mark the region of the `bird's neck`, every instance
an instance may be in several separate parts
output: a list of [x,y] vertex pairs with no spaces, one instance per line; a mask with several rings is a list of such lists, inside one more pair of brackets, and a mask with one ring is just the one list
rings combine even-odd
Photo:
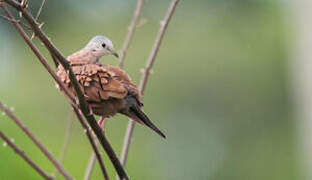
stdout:
[[67,58],[71,63],[72,64],[94,64],[98,63],[98,62],[100,58],[90,51],[85,51],[87,50],[83,49],[79,51],[74,53]]

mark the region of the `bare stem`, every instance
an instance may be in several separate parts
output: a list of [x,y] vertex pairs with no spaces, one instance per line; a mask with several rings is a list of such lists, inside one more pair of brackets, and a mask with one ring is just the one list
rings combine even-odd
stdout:
[[74,103],[75,103],[75,98],[73,94],[66,88],[64,84],[58,77],[53,70],[49,65],[44,57],[35,45],[27,35],[23,29],[17,22],[13,16],[8,10],[4,4],[2,3],[0,3],[0,7],[10,19],[14,20],[12,21],[10,21],[15,28],[19,33],[33,52],[37,57],[38,59],[50,74],[60,87],[65,93],[70,100]]
[[[141,12],[144,2],[144,0],[138,0],[137,3],[136,9],[135,9],[133,17],[130,24],[128,28],[128,32],[126,36],[120,53],[120,57],[119,62],[120,60],[119,67],[121,68],[123,67],[126,54],[127,51],[131,42],[133,36],[136,28],[136,26],[140,17]],[[85,178],[83,179],[87,180],[90,178],[95,161],[95,154],[93,151],[92,153],[89,159],[90,159],[88,165],[85,175]],[[105,127],[105,124],[104,125]],[[97,146],[97,143],[96,144]]]
[[31,27],[30,27],[26,24],[22,22],[19,20],[14,20],[7,17],[3,15],[0,15],[0,17],[8,21],[12,22],[12,21],[20,24],[24,26],[29,30],[31,30]]
[[[180,0],[172,0],[165,17],[161,22],[160,28],[155,40],[154,44],[149,57],[147,61],[146,66],[143,72],[140,83],[139,87],[139,91],[143,94],[151,70],[157,54],[163,38],[167,28],[170,20],[172,16],[179,1]],[[120,159],[123,166],[125,166],[126,161],[130,144],[131,143],[131,139],[135,125],[135,121],[131,120],[129,120],[129,121],[125,136],[122,150],[121,157]]]
[[0,138],[2,138],[5,142],[6,143],[21,157],[34,169],[45,179],[50,180],[54,179],[46,174],[48,173],[45,172],[34,162],[20,149],[13,143],[11,141],[1,130],[0,133]]
[[85,132],[91,145],[99,163],[105,180],[109,180],[109,177],[103,162],[100,154],[95,143],[94,139],[93,139],[90,131],[88,127],[83,120],[83,119],[78,109],[73,106],[74,111]]
[[[89,161],[86,172],[85,173],[84,180],[89,180],[91,176],[92,171],[94,166],[96,154],[93,152],[92,151],[91,157],[90,155]],[[104,120],[103,127],[105,130],[106,122],[108,121]],[[98,146],[98,142],[96,139],[95,145]]]
[[40,7],[38,11],[35,19],[38,20],[41,13],[44,5],[46,1],[47,0],[42,0],[41,6]]
[[60,163],[56,161],[56,160],[53,156],[47,149],[47,148],[43,146],[35,136],[26,128],[23,124],[14,114],[10,109],[6,107],[0,102],[0,109],[11,118],[18,127],[28,136],[31,140],[42,152],[51,162],[58,170],[61,174],[63,174],[66,179],[73,179],[69,174],[62,166]]
[[[73,111],[71,110],[67,113],[69,114],[68,116],[66,129],[65,134],[66,132],[63,145],[60,155],[59,160],[60,163],[63,163],[65,158],[65,157],[68,147],[72,133],[73,123],[74,122],[73,119]],[[58,171],[56,170],[53,175],[55,179],[56,179],[58,175]]]
[[[84,176],[84,180],[89,180],[91,177],[92,171],[95,163],[96,155],[93,151],[91,155],[92,156],[90,156],[88,165]],[[96,143],[96,147],[98,144],[99,143]]]
[[88,104],[85,99],[80,86],[75,76],[69,63],[64,56],[52,43],[46,35],[40,28],[38,24],[27,8],[20,3],[14,0],[3,0],[7,3],[13,7],[17,10],[22,13],[23,16],[32,28],[36,35],[46,47],[50,53],[54,55],[59,62],[67,71],[72,85],[75,90],[75,94],[78,96],[79,106],[82,112],[92,129],[96,135],[105,151],[109,157],[113,165],[119,176],[123,179],[129,179],[125,171],[116,155],[116,154],[110,144],[106,138],[102,133],[101,129],[98,125],[93,115],[89,113],[89,108]]
[[140,17],[142,6],[143,8],[144,0],[138,0],[137,3],[136,9],[135,9],[133,17],[130,24],[128,28],[128,32],[125,38],[120,55],[120,59],[119,67],[122,68],[124,63],[125,57],[133,36],[136,28],[136,26]]

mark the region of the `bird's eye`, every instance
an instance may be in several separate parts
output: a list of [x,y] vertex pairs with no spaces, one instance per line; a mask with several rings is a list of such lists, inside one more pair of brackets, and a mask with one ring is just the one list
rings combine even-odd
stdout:
[[102,47],[105,48],[106,46],[105,42],[104,44],[103,42]]

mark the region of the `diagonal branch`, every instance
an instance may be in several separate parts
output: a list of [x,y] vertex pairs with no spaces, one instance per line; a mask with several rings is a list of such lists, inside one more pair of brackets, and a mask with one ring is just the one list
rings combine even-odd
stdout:
[[38,20],[41,13],[44,5],[46,1],[47,0],[42,0],[42,2],[38,11],[36,15],[36,18],[34,19]]
[[[119,67],[121,68],[123,67],[125,59],[126,53],[128,49],[134,34],[138,21],[140,17],[141,12],[144,2],[144,0],[138,0],[137,3],[136,9],[134,10],[134,14],[132,18],[131,22],[128,28],[128,31],[126,36],[121,50],[120,55],[119,62],[120,60]],[[92,170],[94,166],[95,158],[96,157],[94,151],[89,158],[90,159],[88,165],[85,175],[85,180],[88,180],[91,174]]]
[[50,74],[60,87],[65,93],[68,98],[74,103],[75,102],[75,98],[73,94],[66,88],[64,84],[58,77],[49,65],[42,54],[41,54],[39,50],[30,39],[27,35],[23,29],[17,22],[10,12],[8,10],[4,4],[0,2],[0,7],[5,13],[12,21],[10,21],[15,28],[20,34],[25,41],[31,49],[38,59]]
[[0,132],[0,138],[2,138],[5,142],[6,143],[20,156],[34,169],[45,179],[50,180],[54,179],[53,178],[46,174],[48,173],[45,172],[35,163],[20,149],[13,143],[11,141],[1,130]]
[[93,149],[99,163],[105,180],[109,180],[109,177],[104,165],[103,161],[100,154],[98,150],[95,142],[91,135],[90,131],[88,127],[83,120],[81,114],[78,109],[73,106],[73,109],[76,115],[84,130]]
[[0,17],[5,20],[12,22],[13,21],[20,24],[24,26],[29,30],[31,30],[31,27],[30,27],[26,24],[22,22],[19,20],[14,20],[9,18],[5,16],[0,14]]
[[141,12],[144,2],[144,0],[138,0],[137,3],[137,5],[132,19],[130,24],[128,28],[128,32],[124,41],[120,55],[120,59],[119,67],[122,68],[124,63],[125,57],[133,36],[136,28],[136,26],[140,17]]
[[[164,19],[161,21],[161,25],[158,33],[155,40],[154,45],[152,49],[142,76],[139,87],[139,91],[143,94],[147,83],[148,78],[154,62],[160,46],[170,20],[172,16],[179,1],[180,0],[172,0],[166,15]],[[125,136],[122,150],[121,157],[120,159],[123,166],[125,166],[126,161],[130,144],[131,143],[131,139],[133,132],[135,124],[135,121],[131,120],[129,120],[129,121]]]
[[49,52],[53,54],[63,67],[67,70],[71,83],[75,90],[79,102],[79,106],[83,114],[94,132],[99,140],[102,146],[106,152],[119,176],[123,179],[129,179],[125,171],[116,155],[116,154],[110,144],[106,138],[102,133],[101,129],[98,125],[93,115],[89,111],[88,104],[85,99],[80,86],[71,68],[69,63],[64,56],[52,43],[42,30],[38,26],[36,21],[27,8],[26,8],[19,3],[14,0],[3,0],[9,4],[23,14],[23,16],[29,24],[33,29],[38,38],[39,38],[49,51]]
[[47,148],[43,146],[35,136],[26,128],[23,124],[14,114],[10,109],[6,107],[0,102],[0,109],[11,118],[16,125],[28,136],[31,140],[41,151],[51,162],[58,170],[59,172],[63,174],[66,179],[73,179],[68,173],[62,166],[53,156],[47,149]]

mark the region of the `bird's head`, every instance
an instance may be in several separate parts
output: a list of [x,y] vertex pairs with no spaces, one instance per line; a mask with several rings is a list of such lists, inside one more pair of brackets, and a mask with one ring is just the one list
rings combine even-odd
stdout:
[[85,47],[84,49],[91,51],[93,55],[99,58],[105,55],[113,55],[118,58],[119,57],[117,53],[114,50],[113,45],[111,41],[111,40],[106,37],[98,35],[98,36],[93,37],[88,43]]

